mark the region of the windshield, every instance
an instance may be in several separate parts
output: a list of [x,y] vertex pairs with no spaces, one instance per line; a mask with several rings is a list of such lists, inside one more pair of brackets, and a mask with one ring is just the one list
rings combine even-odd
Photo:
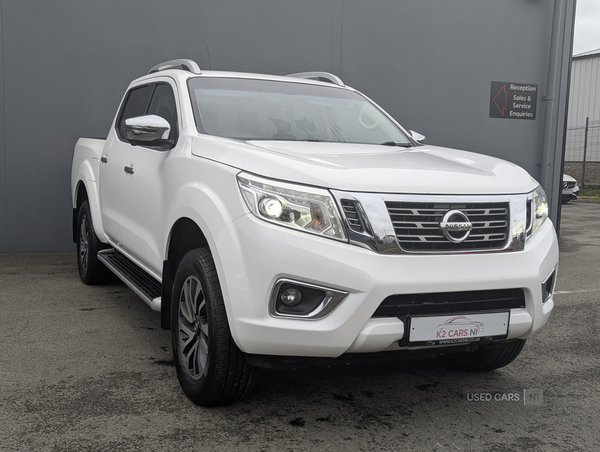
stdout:
[[189,79],[189,85],[196,123],[199,132],[222,137],[246,140],[279,140],[341,142],[350,143],[411,145],[410,141],[392,121],[369,101],[358,93],[345,89],[307,84],[249,79],[219,78],[197,78]]

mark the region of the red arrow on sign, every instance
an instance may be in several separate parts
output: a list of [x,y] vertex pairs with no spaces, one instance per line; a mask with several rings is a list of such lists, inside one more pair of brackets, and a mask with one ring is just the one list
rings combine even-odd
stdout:
[[[507,96],[506,85],[503,85],[499,92],[494,97],[493,99],[494,103],[500,112],[503,117],[507,106]],[[503,92],[504,96],[501,96]]]

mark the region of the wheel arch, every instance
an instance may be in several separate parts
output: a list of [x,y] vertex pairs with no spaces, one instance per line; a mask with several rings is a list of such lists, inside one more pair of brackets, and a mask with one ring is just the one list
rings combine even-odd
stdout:
[[[108,241],[104,231],[100,206],[98,183],[92,166],[88,160],[84,160],[79,166],[77,170],[73,169],[72,186],[72,202],[74,219],[76,219],[79,208],[84,201],[88,200],[96,234],[101,242],[106,244]],[[75,238],[75,229],[72,234]],[[82,197],[85,193],[85,199]]]
[[193,220],[187,217],[183,217],[175,221],[169,233],[166,252],[166,258],[163,264],[161,298],[161,327],[164,329],[170,329],[170,314],[171,296],[174,278],[179,264],[187,252],[197,248],[210,248],[209,241],[200,226]]
[[[216,266],[224,297],[226,298],[225,276],[221,263],[221,254],[213,233],[217,230],[217,237],[222,227],[234,221],[245,213],[245,205],[237,184],[220,171],[208,171],[206,180],[198,182],[194,174],[186,174],[193,165],[171,169],[183,179],[190,181],[177,188],[170,204],[165,230],[165,238],[163,252],[164,259],[162,273],[161,306],[161,326],[166,329],[170,329],[170,311],[171,295],[174,278],[179,262],[188,251],[197,248],[207,248],[211,253]],[[225,309],[229,315],[230,309],[225,299]],[[231,177],[235,178],[235,171],[228,169]],[[239,202],[232,202],[235,198]]]
[[74,243],[76,243],[77,237],[77,227],[78,229],[77,221],[78,213],[80,208],[84,201],[88,200],[87,190],[84,183],[80,180],[77,184],[75,190],[73,202],[72,227],[72,239]]

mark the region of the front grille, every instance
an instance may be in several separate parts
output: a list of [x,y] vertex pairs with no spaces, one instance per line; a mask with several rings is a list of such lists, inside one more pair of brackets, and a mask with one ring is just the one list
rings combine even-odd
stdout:
[[[393,224],[400,247],[404,250],[410,252],[423,252],[502,249],[505,245],[509,234],[509,203],[425,203],[403,202],[386,202],[386,206]],[[451,210],[459,210],[467,216],[473,227],[467,239],[460,243],[453,243],[445,237],[439,227],[442,217]]]
[[504,289],[500,290],[472,291],[439,293],[393,295],[385,299],[374,313],[372,317],[404,317],[418,315],[437,315],[484,311],[505,310],[525,307],[525,297],[522,289]]
[[576,183],[575,181],[564,181],[563,184],[563,188],[568,189],[573,189],[575,187]]
[[356,205],[356,201],[342,199],[341,204],[349,226],[353,231],[360,232],[364,232],[365,229],[361,219],[358,213],[358,210]]

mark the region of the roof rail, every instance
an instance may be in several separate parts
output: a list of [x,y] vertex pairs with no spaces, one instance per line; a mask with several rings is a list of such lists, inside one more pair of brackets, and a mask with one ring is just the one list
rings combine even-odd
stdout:
[[305,72],[301,73],[287,74],[288,77],[292,77],[305,79],[309,79],[328,82],[340,86],[345,86],[343,82],[340,78],[333,74],[326,72]]
[[202,72],[200,68],[196,62],[190,59],[176,59],[161,63],[152,67],[148,73],[149,74],[169,69],[179,69],[194,73],[195,74],[201,74]]

